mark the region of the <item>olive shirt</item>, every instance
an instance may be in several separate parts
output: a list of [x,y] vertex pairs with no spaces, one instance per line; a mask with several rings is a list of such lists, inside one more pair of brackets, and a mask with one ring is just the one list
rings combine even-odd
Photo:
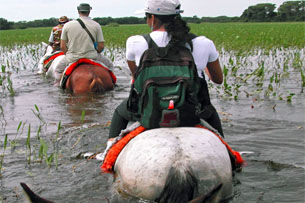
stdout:
[[[62,31],[61,39],[66,41],[68,49],[66,55],[66,62],[70,63],[74,62],[81,58],[96,59],[100,56],[99,55],[94,47],[94,45],[90,37],[86,31],[85,31],[77,20],[73,20],[65,24],[65,25]],[[87,28],[92,35],[96,42],[104,42],[103,32],[100,25],[89,17],[79,17],[84,23]]]

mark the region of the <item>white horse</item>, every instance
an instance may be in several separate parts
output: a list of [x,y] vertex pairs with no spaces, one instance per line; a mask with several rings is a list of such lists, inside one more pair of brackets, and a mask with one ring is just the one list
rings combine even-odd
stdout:
[[215,202],[226,201],[232,197],[232,168],[230,158],[226,147],[214,133],[206,129],[191,127],[181,127],[177,128],[163,128],[148,130],[140,134],[131,140],[120,153],[116,161],[114,168],[114,173],[115,181],[114,187],[119,194],[120,198],[131,197],[153,201],[170,203],[189,202]]
[[44,56],[42,56],[38,63],[38,74],[44,74],[45,72],[46,77],[58,80],[60,80],[62,74],[58,75],[55,70],[60,62],[64,57],[64,55],[59,56],[55,58],[50,66],[46,72],[44,69],[44,65],[43,65],[45,58],[51,55],[52,55],[53,49],[51,46],[46,44],[47,43],[42,43],[46,48],[46,52]]

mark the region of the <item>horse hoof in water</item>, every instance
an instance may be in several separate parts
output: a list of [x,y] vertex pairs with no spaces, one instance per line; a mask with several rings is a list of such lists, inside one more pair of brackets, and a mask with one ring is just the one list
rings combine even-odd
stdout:
[[226,146],[210,131],[205,129],[188,127],[181,127],[179,128],[163,128],[148,130],[140,134],[131,140],[120,153],[114,166],[115,180],[114,188],[123,196],[135,197],[149,201],[182,203],[189,202],[215,202],[226,201],[232,197],[232,168],[230,159]]

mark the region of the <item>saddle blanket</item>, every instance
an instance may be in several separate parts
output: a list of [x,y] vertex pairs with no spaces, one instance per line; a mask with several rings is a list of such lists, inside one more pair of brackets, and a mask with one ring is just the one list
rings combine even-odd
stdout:
[[[107,142],[107,146],[104,152],[96,155],[96,159],[102,161],[102,165],[101,168],[102,172],[108,173],[112,173],[113,171],[113,167],[118,156],[123,148],[127,145],[129,141],[138,135],[146,130],[139,122],[136,122],[124,130],[121,131],[120,135],[113,140]],[[210,130],[213,134],[219,138],[221,142],[225,145],[229,153],[231,160],[233,169],[240,169],[244,163],[244,161],[241,156],[239,152],[233,150],[222,138],[215,129],[211,127],[208,123],[201,119],[201,123],[195,126],[196,127],[202,128]]]
[[46,73],[47,70],[48,72],[48,70],[50,66],[56,57],[57,58],[59,56],[63,55],[65,54],[61,51],[57,51],[55,52],[50,55],[46,56],[46,57],[43,62],[43,67]]
[[68,78],[75,69],[81,64],[89,64],[98,66],[105,69],[106,70],[110,73],[112,80],[114,84],[116,83],[117,79],[113,72],[108,68],[101,62],[95,61],[91,59],[83,58],[82,58],[77,61],[73,63],[68,65],[65,69],[62,77],[60,82],[60,86],[64,89]]

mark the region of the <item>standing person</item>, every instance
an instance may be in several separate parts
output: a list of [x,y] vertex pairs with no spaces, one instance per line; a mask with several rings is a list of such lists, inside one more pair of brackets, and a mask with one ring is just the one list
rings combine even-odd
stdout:
[[68,22],[70,20],[65,16],[61,16],[58,20],[58,25],[52,28],[51,33],[49,39],[49,45],[53,48],[53,52],[58,51],[60,51],[60,45],[61,35],[64,24]]
[[[85,3],[81,3],[77,8],[79,15],[79,19],[71,21],[66,23],[62,31],[60,47],[65,54],[65,56],[62,60],[58,65],[55,71],[55,78],[57,83],[61,78],[62,74],[67,66],[71,63],[75,62],[81,58],[85,58],[103,62],[109,69],[113,69],[113,64],[109,59],[104,56],[100,54],[104,48],[104,39],[102,30],[100,25],[89,17],[90,12],[92,8],[89,4]],[[82,22],[86,28],[86,30],[81,23]]]
[[[221,67],[218,59],[219,55],[213,42],[204,36],[193,37],[195,36],[189,33],[190,29],[180,15],[183,11],[180,8],[180,4],[179,0],[148,0],[145,10],[146,20],[147,25],[151,28],[152,32],[150,34],[151,39],[155,42],[158,47],[164,47],[171,43],[174,45],[184,43],[191,50],[202,85],[203,97],[202,99],[208,101],[198,116],[208,122],[213,127],[223,136],[223,133],[220,119],[216,110],[210,102],[207,86],[204,76],[204,70],[207,66],[208,75],[213,82],[220,84],[223,82],[223,76]],[[149,47],[147,42],[144,37],[139,35],[129,37],[126,43],[126,53],[127,63],[132,74],[134,76],[138,66],[140,65],[140,60],[142,55]],[[126,128],[128,121],[137,119],[134,114],[128,111],[127,106],[127,99],[125,99],[115,110],[110,127],[109,138],[113,138],[119,135],[122,129]],[[191,46],[187,43],[191,40]]]

